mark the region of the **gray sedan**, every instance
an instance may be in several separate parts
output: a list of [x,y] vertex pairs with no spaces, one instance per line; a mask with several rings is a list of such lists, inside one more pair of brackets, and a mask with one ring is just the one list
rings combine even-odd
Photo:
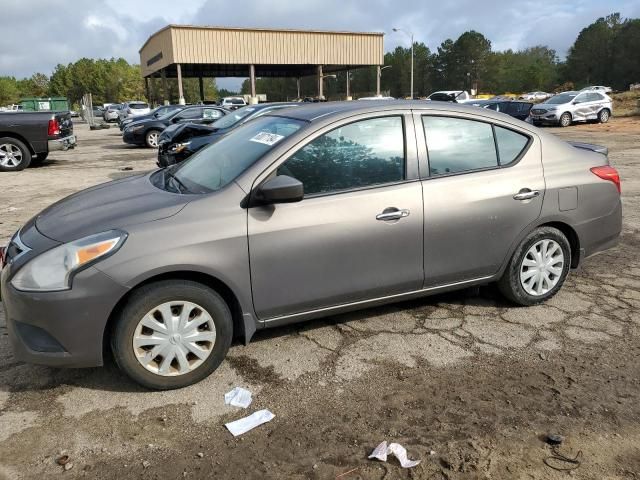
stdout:
[[180,388],[205,378],[221,364],[235,335],[247,343],[256,330],[495,281],[506,298],[518,305],[535,305],[557,294],[571,270],[589,256],[616,245],[621,229],[620,181],[603,148],[582,144],[575,146],[504,114],[455,104],[387,101],[316,104],[278,111],[245,124],[177,166],[96,186],[52,205],[21,228],[4,253],[1,286],[10,339],[18,359],[47,365],[85,367],[102,365],[107,345],[121,369],[143,386],[158,389]]

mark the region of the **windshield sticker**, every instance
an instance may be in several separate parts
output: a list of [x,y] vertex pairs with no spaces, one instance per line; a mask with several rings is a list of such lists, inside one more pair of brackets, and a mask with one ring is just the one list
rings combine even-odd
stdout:
[[260,132],[250,139],[250,141],[264,144],[270,146],[272,146],[284,138],[285,136],[272,133],[264,132]]

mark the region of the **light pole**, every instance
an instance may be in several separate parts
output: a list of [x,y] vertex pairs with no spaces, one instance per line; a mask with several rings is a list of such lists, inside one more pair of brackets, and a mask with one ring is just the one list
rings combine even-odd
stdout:
[[414,37],[413,33],[400,28],[393,28],[393,32],[401,32],[410,37],[411,43],[411,91],[410,96],[412,100],[414,97]]
[[389,65],[387,66],[378,66],[377,69],[377,79],[376,94],[377,96],[381,96],[381,79],[382,71],[392,67]]
[[320,84],[320,89],[319,96],[319,100],[321,100],[324,98],[323,89],[323,82],[324,78],[331,78],[335,79],[338,77],[334,74],[329,74],[327,75],[320,75],[320,80],[319,78]]

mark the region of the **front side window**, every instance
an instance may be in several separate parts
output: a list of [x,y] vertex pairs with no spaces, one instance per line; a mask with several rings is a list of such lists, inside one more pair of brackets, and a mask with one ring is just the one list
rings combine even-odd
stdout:
[[477,121],[457,118],[430,116],[423,116],[422,120],[425,132],[428,154],[430,175],[437,176],[489,168],[498,167],[498,162],[492,127],[491,124]]
[[219,190],[234,180],[244,171],[285,139],[303,127],[304,122],[298,120],[280,117],[271,117],[267,116],[256,120],[236,129],[216,142],[202,149],[177,167],[175,171],[175,177],[193,193],[206,193]]
[[222,115],[220,111],[216,109],[204,109],[203,112],[203,119],[216,119],[221,117]]
[[403,121],[401,116],[390,116],[358,121],[337,128],[317,138],[296,152],[278,168],[277,174],[291,176],[302,182],[304,186],[305,195],[321,194],[402,181],[405,177],[405,147]]
[[202,118],[202,108],[193,108],[191,109],[187,109],[178,114],[176,118],[177,120],[194,119],[198,119]]

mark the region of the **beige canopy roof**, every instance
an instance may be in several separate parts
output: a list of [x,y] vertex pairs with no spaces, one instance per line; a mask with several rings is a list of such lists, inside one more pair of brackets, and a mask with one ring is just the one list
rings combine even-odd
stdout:
[[255,69],[255,76],[302,76],[316,74],[320,65],[325,73],[363,66],[382,65],[384,56],[383,45],[383,33],[364,32],[313,31],[246,28],[208,27],[184,25],[169,25],[151,36],[140,49],[142,76],[147,77],[163,70],[166,77],[176,77],[180,68],[182,76],[199,77],[250,76],[251,68]]

